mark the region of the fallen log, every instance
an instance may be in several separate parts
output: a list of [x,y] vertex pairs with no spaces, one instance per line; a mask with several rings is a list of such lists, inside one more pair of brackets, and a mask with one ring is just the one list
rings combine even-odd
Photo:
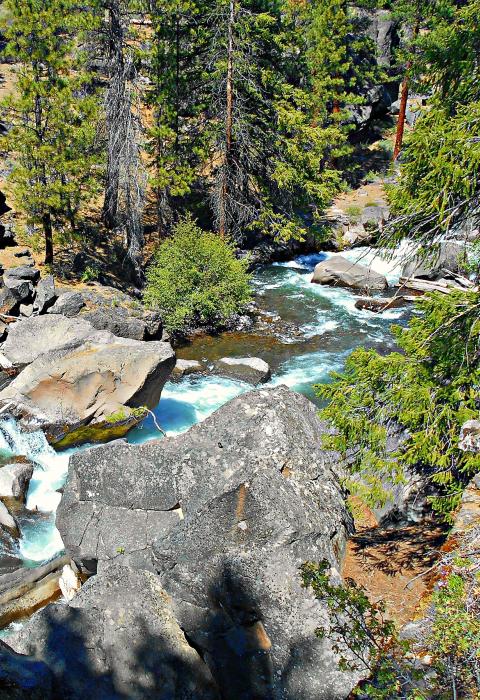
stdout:
[[355,305],[356,308],[362,310],[368,310],[376,313],[380,313],[392,308],[398,308],[404,306],[411,301],[412,297],[407,297],[403,295],[395,296],[389,299],[376,298],[370,297],[361,297],[356,300]]
[[[400,287],[426,293],[435,291],[447,294],[455,290],[465,291],[466,287],[451,279],[442,278],[438,280],[432,281],[425,279],[400,277]],[[467,287],[472,290],[476,290],[476,286]]]

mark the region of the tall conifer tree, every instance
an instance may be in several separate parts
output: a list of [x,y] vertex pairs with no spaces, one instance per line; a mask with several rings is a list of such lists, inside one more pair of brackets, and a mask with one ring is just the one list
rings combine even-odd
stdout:
[[76,215],[83,200],[89,196],[94,188],[94,176],[98,155],[95,143],[95,131],[97,104],[96,96],[89,94],[88,78],[82,69],[82,59],[78,44],[79,33],[92,24],[92,16],[88,11],[77,12],[75,0],[6,0],[8,20],[3,28],[8,44],[5,52],[19,63],[15,92],[4,100],[2,107],[4,118],[11,127],[7,136],[2,138],[2,147],[16,156],[11,178],[18,210],[25,213],[28,223],[42,225],[45,242],[45,263],[52,263],[54,252],[54,231],[62,229],[67,221],[74,227]]

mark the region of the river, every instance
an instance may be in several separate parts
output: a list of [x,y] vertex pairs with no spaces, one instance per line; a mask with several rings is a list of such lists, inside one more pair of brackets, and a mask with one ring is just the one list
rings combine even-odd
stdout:
[[[320,253],[315,255],[301,256],[288,262],[269,265],[255,272],[253,279],[257,302],[261,312],[260,320],[252,331],[241,333],[228,333],[215,337],[201,337],[178,351],[178,356],[187,359],[201,359],[207,363],[224,356],[259,356],[271,364],[272,378],[266,386],[285,384],[315,400],[313,384],[329,381],[330,372],[341,369],[350,350],[361,345],[387,350],[394,345],[389,328],[392,323],[405,324],[409,313],[407,309],[394,309],[378,314],[355,309],[356,295],[346,289],[310,284],[314,265],[332,254]],[[22,536],[17,553],[28,567],[50,558],[62,549],[62,542],[54,524],[56,508],[61,498],[60,491],[66,477],[70,451],[56,453],[47,443],[42,433],[21,434],[12,420],[3,420],[0,426],[0,459],[7,461],[13,455],[25,455],[36,464],[27,499],[27,510],[19,514]],[[170,435],[179,434],[203,419],[232,398],[251,389],[250,385],[217,376],[190,375],[179,381],[166,383],[159,405],[154,412],[156,421],[150,416],[126,436],[131,443],[140,443],[160,436],[155,421]],[[397,281],[400,273],[399,264],[403,251],[399,250],[390,261],[382,260],[372,248],[358,248],[343,254],[351,260],[371,265],[373,269],[384,274],[392,285]]]

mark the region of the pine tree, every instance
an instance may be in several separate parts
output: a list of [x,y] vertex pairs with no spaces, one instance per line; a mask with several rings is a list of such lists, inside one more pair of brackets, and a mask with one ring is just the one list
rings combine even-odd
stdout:
[[203,116],[205,109],[205,92],[201,57],[206,48],[207,34],[203,17],[207,7],[199,0],[149,0],[149,16],[151,20],[152,34],[146,56],[151,88],[147,95],[147,104],[152,110],[152,123],[148,131],[148,151],[152,172],[150,181],[155,193],[158,230],[163,234],[179,215],[198,177],[201,165],[205,161]]
[[8,21],[3,28],[7,41],[6,54],[19,63],[15,93],[3,101],[2,109],[5,121],[11,126],[7,136],[2,138],[2,147],[14,156],[14,166],[10,177],[18,210],[25,213],[28,224],[41,225],[45,241],[45,263],[53,263],[54,231],[62,231],[67,221],[73,229],[81,203],[95,191],[95,167],[98,161],[95,133],[97,102],[95,95],[91,94],[88,76],[82,71],[82,58],[78,48],[79,36],[87,26],[92,27],[92,16],[87,11],[77,12],[75,0],[26,0],[20,3],[15,0],[7,0]]
[[[305,232],[305,215],[311,219],[325,206],[339,185],[340,175],[327,164],[333,135],[312,119],[313,101],[307,84],[305,59],[291,16],[283,5],[273,0],[218,0],[211,17],[210,81],[212,96],[207,116],[211,127],[211,160],[207,170],[214,177],[211,198],[214,221],[220,235],[243,239],[247,231],[258,230],[284,240],[293,237],[301,238]],[[297,60],[297,69],[292,68]]]

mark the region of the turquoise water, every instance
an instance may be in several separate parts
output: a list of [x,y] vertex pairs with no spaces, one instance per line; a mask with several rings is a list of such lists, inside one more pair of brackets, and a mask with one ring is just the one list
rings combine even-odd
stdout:
[[[360,344],[375,347],[385,352],[393,346],[389,328],[392,323],[405,323],[409,311],[395,308],[380,315],[355,309],[356,295],[345,289],[310,284],[311,274],[316,263],[330,254],[321,253],[269,266],[256,272],[253,281],[261,314],[259,322],[253,331],[246,333],[227,333],[217,337],[200,338],[178,352],[179,357],[201,359],[207,364],[222,356],[260,356],[272,367],[272,377],[267,386],[284,384],[314,399],[313,384],[328,381],[330,372],[341,369],[349,352]],[[55,513],[67,473],[70,452],[56,453],[48,444],[42,433],[21,434],[13,420],[5,420],[0,423],[0,458],[4,459],[11,455],[25,455],[36,464],[27,499],[27,510],[20,518],[22,537],[19,548],[13,553],[30,566],[48,559],[62,549],[61,537],[55,527]],[[166,384],[159,404],[154,411],[155,421],[151,415],[129,434],[127,439],[134,444],[161,437],[155,422],[170,436],[183,432],[241,393],[251,390],[248,384],[217,376],[192,376]],[[399,278],[397,260],[386,262],[375,256],[375,251],[365,248],[345,253],[350,260],[371,263],[373,268],[382,273],[393,283]]]
[[[408,313],[407,309],[393,309],[381,314],[358,310],[355,306],[357,295],[345,289],[312,284],[310,280],[315,265],[331,254],[320,253],[315,255],[301,256],[289,262],[273,264],[257,272],[253,280],[258,305],[265,315],[257,328],[248,333],[227,333],[217,337],[200,338],[178,352],[178,357],[200,360],[207,363],[224,356],[259,356],[270,364],[273,376],[266,386],[286,385],[316,401],[313,384],[329,381],[330,373],[341,369],[349,353],[359,345],[375,347],[385,351],[393,346],[390,330],[391,323],[405,323]],[[240,394],[251,389],[249,385],[221,377],[191,375],[180,381],[166,383],[161,400],[154,412],[158,424],[169,434],[177,434],[205,418],[225,403]],[[350,260],[368,264],[385,275],[392,285],[399,278],[398,257],[389,262],[380,259],[372,249],[360,248],[344,253]],[[133,443],[140,443],[161,435],[150,416],[129,434],[128,440]]]

